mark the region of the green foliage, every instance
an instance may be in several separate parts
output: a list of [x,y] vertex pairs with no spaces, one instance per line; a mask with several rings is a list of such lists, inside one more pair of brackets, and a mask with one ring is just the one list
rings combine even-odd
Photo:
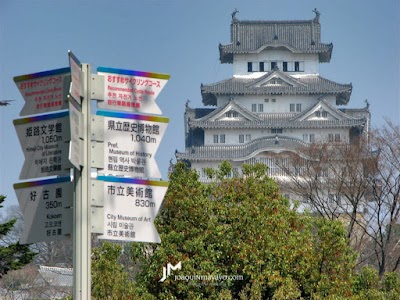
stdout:
[[[10,270],[16,270],[22,267],[31,262],[36,253],[29,250],[29,245],[22,245],[18,242],[14,244],[0,244],[0,278]],[[16,220],[14,219],[0,225],[0,239],[6,236],[11,230],[15,224]],[[5,196],[0,195],[0,204],[4,202]],[[0,208],[2,208],[1,204]]]
[[[296,299],[312,297],[322,299],[330,295],[348,296],[351,291],[350,279],[354,262],[354,255],[346,243],[345,232],[341,224],[313,218],[307,215],[301,215],[291,208],[288,200],[280,196],[278,187],[274,181],[266,175],[267,167],[263,165],[243,166],[243,177],[228,178],[232,170],[228,163],[222,163],[220,170],[209,170],[208,175],[215,180],[214,184],[203,184],[199,182],[197,173],[182,163],[178,163],[170,177],[170,185],[156,224],[163,244],[151,248],[154,252],[143,261],[142,270],[136,278],[137,286],[146,290],[159,299]],[[213,281],[202,279],[178,280],[191,275],[240,275],[242,280],[227,280]],[[162,276],[162,268],[169,264],[176,265],[179,261],[182,265],[182,270],[176,270],[163,282],[158,282]]]
[[353,290],[356,297],[355,299],[386,300],[395,300],[399,299],[400,291],[400,274],[396,272],[386,272],[382,279],[379,276],[378,271],[369,267],[363,267],[359,273],[354,276],[353,283]]
[[[129,277],[118,260],[122,248],[105,243],[93,253],[93,299],[238,299],[242,300],[327,299],[335,300],[394,299],[399,295],[400,278],[398,273],[388,273],[381,282],[375,270],[365,268],[358,274],[354,273],[356,255],[349,246],[343,223],[298,213],[288,200],[280,195],[277,184],[266,175],[267,168],[263,165],[243,165],[243,176],[230,178],[232,167],[224,162],[218,170],[207,169],[208,175],[215,182],[211,184],[200,183],[198,174],[183,163],[178,163],[170,177],[170,185],[155,223],[163,243],[157,244],[133,243],[124,250],[141,267],[133,282],[129,282]],[[176,266],[180,261],[182,269],[171,269],[171,274],[163,278],[163,269],[169,265]],[[221,279],[218,275],[229,275]]]
[[121,246],[113,244],[109,242],[103,242],[100,247],[94,249],[92,255],[92,290],[91,294],[93,299],[125,300],[132,299],[152,299],[150,298],[140,297],[140,290],[138,289],[134,292],[134,286],[128,277],[128,273],[124,271],[123,266],[118,261],[122,249]]

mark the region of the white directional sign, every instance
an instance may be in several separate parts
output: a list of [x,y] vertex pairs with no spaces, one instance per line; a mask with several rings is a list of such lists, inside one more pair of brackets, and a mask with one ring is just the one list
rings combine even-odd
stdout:
[[103,111],[98,111],[96,115],[104,117],[103,127],[104,131],[103,137],[104,139],[104,169],[98,172],[103,174],[116,175],[123,175],[131,177],[152,178],[160,178],[161,174],[155,160],[155,155],[168,124],[169,119],[165,117],[141,115]]
[[20,179],[25,179],[50,176],[55,175],[62,175],[69,174],[69,170],[72,166],[68,159],[68,155],[70,135],[69,116],[69,111],[58,112],[58,113],[39,115],[39,116],[17,119],[13,121],[25,158],[24,164],[20,174]]
[[70,176],[44,180],[27,182],[14,184],[14,188],[23,214],[25,227],[20,240],[21,244],[26,244],[38,242],[43,242],[64,239],[66,235],[72,233],[72,210],[71,208],[73,200],[73,188]]
[[55,111],[68,108],[67,97],[70,81],[70,68],[64,68],[53,70],[18,76],[14,77],[14,81],[23,97],[25,104],[20,113],[21,116],[52,112]]
[[155,102],[156,98],[164,87],[171,75],[146,72],[118,69],[103,67],[99,67],[97,70],[99,75],[104,76],[104,90],[102,96],[99,96],[97,100],[103,100],[98,102],[98,107],[102,109],[107,109],[139,113],[157,114],[161,114],[161,111]]
[[82,74],[81,67],[81,63],[71,51],[68,52],[69,56],[69,60],[71,72],[71,81],[70,94],[80,105],[81,103],[81,97],[83,94]]
[[168,186],[168,182],[164,181],[154,181],[126,178],[100,176],[96,179],[103,181],[104,187],[92,193],[96,193],[96,197],[101,197],[100,193],[103,192],[104,202],[104,229],[103,234],[99,238],[103,239],[125,241],[139,242],[160,243],[161,241],[153,222],[154,222],[162,202]]

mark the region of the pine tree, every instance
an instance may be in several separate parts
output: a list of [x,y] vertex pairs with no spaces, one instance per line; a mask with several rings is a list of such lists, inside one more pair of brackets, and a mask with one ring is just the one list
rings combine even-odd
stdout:
[[[13,219],[0,225],[0,278],[10,270],[14,270],[18,269],[31,262],[35,254],[29,249],[29,245],[21,245],[19,242],[11,244],[4,242],[4,239],[14,226],[16,219]],[[0,204],[4,202],[6,196],[0,195]],[[4,206],[0,205],[0,209]]]

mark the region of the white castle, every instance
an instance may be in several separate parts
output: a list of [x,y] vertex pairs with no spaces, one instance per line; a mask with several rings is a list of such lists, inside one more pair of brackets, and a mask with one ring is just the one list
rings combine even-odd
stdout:
[[253,164],[259,162],[269,165],[269,175],[278,178],[286,175],[275,162],[276,155],[291,152],[310,143],[321,141],[336,143],[350,142],[356,137],[369,131],[370,115],[367,102],[366,107],[359,109],[338,108],[349,103],[353,85],[337,83],[319,75],[319,64],[330,62],[334,45],[321,42],[320,13],[314,9],[315,17],[310,20],[272,21],[241,21],[236,18],[237,11],[232,13],[231,32],[231,43],[219,46],[220,62],[233,64],[233,77],[214,83],[200,85],[203,104],[211,108],[190,108],[187,102],[185,114],[185,152],[176,152],[176,160],[184,160],[199,172],[201,181],[207,181],[205,168],[210,167],[215,168],[224,160],[230,161],[234,170],[239,172],[243,163]]

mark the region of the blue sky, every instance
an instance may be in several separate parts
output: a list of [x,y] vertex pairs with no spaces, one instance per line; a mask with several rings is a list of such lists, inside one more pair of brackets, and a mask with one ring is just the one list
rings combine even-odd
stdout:
[[321,12],[322,42],[334,44],[333,55],[330,63],[321,65],[320,73],[323,77],[341,83],[353,83],[353,92],[348,107],[364,107],[364,100],[368,98],[372,115],[372,126],[381,126],[385,116],[400,124],[400,2],[396,0],[375,1],[371,0],[342,0],[328,1],[314,0],[292,1],[250,0],[246,1],[210,0],[195,1],[175,0],[116,1],[40,0],[1,0],[0,5],[0,99],[17,99],[9,106],[0,108],[0,192],[8,197],[6,205],[18,204],[11,184],[17,182],[24,158],[11,120],[18,118],[24,102],[13,81],[14,76],[61,68],[68,66],[67,50],[72,50],[81,62],[91,64],[94,71],[99,66],[170,74],[171,78],[156,100],[164,115],[170,118],[169,126],[156,156],[163,178],[166,179],[169,162],[174,156],[175,149],[184,150],[183,114],[186,100],[190,99],[191,107],[201,107],[200,83],[210,83],[229,78],[232,74],[231,65],[219,63],[218,44],[229,44],[231,13],[236,7],[239,11],[237,18],[243,20],[301,20],[314,18],[313,8],[317,8]]

